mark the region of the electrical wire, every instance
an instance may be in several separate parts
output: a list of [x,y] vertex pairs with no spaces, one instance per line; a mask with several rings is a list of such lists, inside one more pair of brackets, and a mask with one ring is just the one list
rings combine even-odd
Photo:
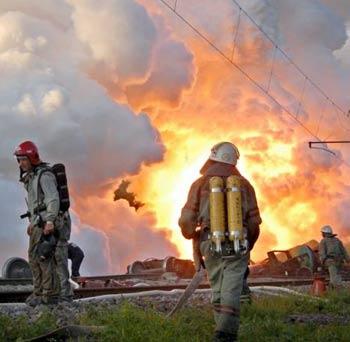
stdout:
[[[177,8],[178,0],[176,0],[174,8],[165,0],[158,0],[167,7],[202,39],[208,44],[227,62],[236,68],[241,73],[273,102],[277,105],[287,114],[310,135],[318,141],[322,142],[318,135],[311,131],[298,117],[299,112],[303,99],[306,83],[308,82],[315,87],[324,98],[334,106],[334,108],[344,115],[348,117],[344,110],[339,106],[322,90],[320,86],[309,77],[269,36],[256,22],[240,5],[236,0],[231,0],[239,9],[236,32],[234,36],[233,48],[232,49],[231,56],[229,57],[218,47],[188,20],[183,15],[178,12]],[[273,69],[275,62],[273,61],[270,72],[270,76],[267,89],[266,91],[263,86],[245,71],[244,69],[234,62],[234,56],[236,44],[238,37],[238,32],[241,20],[242,13],[248,18],[269,41],[273,44],[275,51],[278,50],[286,59],[304,78],[303,89],[299,99],[297,114],[295,115],[285,106],[269,92],[271,81],[273,74]],[[350,166],[345,160],[341,159],[336,154],[336,158],[340,159],[345,164],[350,167]],[[318,133],[322,118],[318,123],[318,128],[317,133]],[[275,58],[275,52],[274,54],[274,60]],[[339,117],[338,120],[340,122]]]

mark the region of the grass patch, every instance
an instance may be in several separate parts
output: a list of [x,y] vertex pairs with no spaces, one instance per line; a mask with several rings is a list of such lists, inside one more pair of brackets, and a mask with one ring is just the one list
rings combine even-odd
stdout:
[[266,298],[256,301],[251,305],[243,305],[241,314],[240,341],[306,341],[317,341],[321,342],[336,341],[350,341],[350,329],[349,325],[334,324],[320,325],[312,321],[303,323],[287,323],[288,316],[293,315],[315,315],[319,314],[326,315],[330,317],[342,316],[346,316],[350,317],[350,293],[345,292],[339,293],[331,293],[327,296],[328,301],[310,300],[300,297],[273,298]]
[[144,310],[126,302],[120,306],[119,311],[113,310],[102,311],[96,308],[91,308],[86,315],[82,318],[81,322],[87,325],[94,324],[107,326],[107,329],[98,336],[100,340],[107,341],[119,341],[123,342],[136,341],[181,341],[185,342],[192,341],[196,342],[205,341],[210,341],[214,328],[214,324],[211,311],[207,308],[203,310],[195,309],[188,309],[184,310],[178,315],[172,319],[166,319],[164,315],[151,308]]
[[[263,298],[242,306],[241,316],[240,341],[303,341],[303,342],[349,341],[350,327],[341,323],[321,325],[314,321],[310,323],[288,323],[287,318],[291,315],[313,315],[346,316],[350,317],[350,292],[329,293],[326,301],[308,300],[301,297],[274,298]],[[151,305],[146,309],[134,305],[126,301],[117,307],[105,306],[92,306],[79,318],[77,323],[84,325],[102,325],[107,327],[93,338],[98,341],[119,341],[124,342],[183,341],[211,341],[213,332],[215,328],[211,308],[207,305],[200,308],[185,309],[169,321]],[[0,341],[18,341],[40,335],[56,328],[56,319],[47,310],[34,324],[29,322],[25,316],[14,320],[0,314]]]
[[40,318],[36,319],[35,323],[29,323],[27,316],[21,316],[15,319],[0,314],[0,341],[20,341],[36,336],[38,336],[56,328],[56,320],[54,316],[49,313],[49,311],[45,311]]

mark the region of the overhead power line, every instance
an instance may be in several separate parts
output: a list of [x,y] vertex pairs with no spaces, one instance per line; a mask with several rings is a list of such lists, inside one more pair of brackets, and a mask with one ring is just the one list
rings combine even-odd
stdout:
[[347,113],[329,97],[328,96],[324,90],[305,73],[288,55],[283,49],[279,47],[280,46],[273,41],[273,40],[263,29],[254,19],[254,18],[247,13],[236,0],[231,0],[246,16],[254,25],[276,48],[288,61],[291,64],[298,70],[300,74],[304,76],[305,80],[307,80],[329,101],[344,115],[348,117],[350,113]]

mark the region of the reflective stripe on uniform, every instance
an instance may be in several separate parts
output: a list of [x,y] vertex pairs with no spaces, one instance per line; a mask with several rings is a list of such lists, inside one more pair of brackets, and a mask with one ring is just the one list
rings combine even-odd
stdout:
[[233,316],[239,316],[240,312],[240,310],[235,308],[231,306],[219,304],[213,304],[214,310],[216,313],[223,314],[227,314]]

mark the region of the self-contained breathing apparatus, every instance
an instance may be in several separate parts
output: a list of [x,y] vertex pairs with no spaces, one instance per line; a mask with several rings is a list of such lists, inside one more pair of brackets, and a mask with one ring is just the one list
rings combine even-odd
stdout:
[[243,225],[242,205],[241,186],[240,176],[232,175],[226,179],[226,186],[224,186],[224,178],[216,176],[210,178],[209,182],[210,194],[209,200],[210,210],[210,231],[209,238],[211,239],[212,243],[211,249],[214,254],[218,254],[224,257],[236,254],[242,255],[248,252],[248,247],[247,232]]

